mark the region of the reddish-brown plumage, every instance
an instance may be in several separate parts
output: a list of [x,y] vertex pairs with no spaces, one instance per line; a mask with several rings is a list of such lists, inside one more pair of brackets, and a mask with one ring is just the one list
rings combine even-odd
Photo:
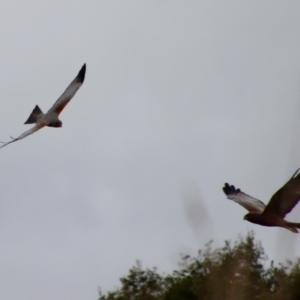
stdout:
[[300,174],[298,169],[293,175],[289,181],[273,195],[268,204],[264,207],[264,203],[260,203],[260,206],[257,205],[260,201],[244,193],[239,189],[235,189],[234,186],[230,186],[226,183],[223,189],[228,198],[238,203],[247,209],[249,213],[245,215],[244,219],[252,223],[264,226],[273,227],[280,227],[285,228],[295,233],[299,232],[296,228],[300,228],[300,223],[295,223],[284,220],[284,217],[293,209],[300,199]]

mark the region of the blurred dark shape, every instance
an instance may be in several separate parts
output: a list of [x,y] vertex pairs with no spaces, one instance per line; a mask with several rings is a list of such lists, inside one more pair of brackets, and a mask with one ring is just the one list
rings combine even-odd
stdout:
[[198,242],[200,239],[206,241],[212,239],[213,235],[213,228],[212,223],[204,203],[203,198],[201,194],[200,188],[198,187],[196,183],[190,183],[181,189],[180,193],[182,201],[187,222],[191,229]]

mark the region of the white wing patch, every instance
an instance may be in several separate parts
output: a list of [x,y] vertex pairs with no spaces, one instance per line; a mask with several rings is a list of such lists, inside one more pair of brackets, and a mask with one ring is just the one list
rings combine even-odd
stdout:
[[242,206],[250,212],[263,212],[266,206],[263,202],[244,193],[239,189],[236,189],[232,184],[231,186],[227,183],[226,182],[223,188],[224,193],[227,195],[227,198],[237,203]]
[[3,145],[0,146],[0,149],[11,143],[15,142],[24,138],[34,133],[47,125],[46,123],[38,123],[33,127],[22,134],[18,137],[16,138],[12,138],[12,140],[8,142],[4,143],[5,142],[1,142]]
[[70,84],[67,88],[54,104],[49,110],[48,113],[51,112],[55,112],[58,116],[64,108],[74,96],[83,83],[85,78],[86,67],[86,63],[83,66],[76,77]]

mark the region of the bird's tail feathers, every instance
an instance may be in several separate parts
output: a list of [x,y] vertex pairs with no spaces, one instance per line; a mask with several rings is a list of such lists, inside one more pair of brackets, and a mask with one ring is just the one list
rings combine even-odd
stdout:
[[287,222],[287,227],[288,225],[287,229],[295,233],[299,232],[298,231],[297,228],[300,229],[300,223]]
[[23,124],[32,124],[37,122],[38,117],[42,114],[43,114],[42,110],[37,106],[39,105],[36,105],[26,122]]

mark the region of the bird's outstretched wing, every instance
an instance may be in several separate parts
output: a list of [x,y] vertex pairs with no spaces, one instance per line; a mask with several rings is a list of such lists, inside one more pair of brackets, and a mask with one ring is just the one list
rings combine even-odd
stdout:
[[242,206],[250,212],[263,212],[266,206],[263,202],[244,193],[239,189],[236,189],[232,184],[231,186],[227,183],[226,182],[223,188],[224,193],[226,194],[228,199],[232,200]]
[[3,145],[0,146],[0,149],[11,143],[15,142],[24,138],[34,133],[47,125],[46,123],[37,123],[36,125],[22,134],[18,137],[16,138],[12,138],[12,140],[8,142],[1,142]]
[[67,88],[54,104],[49,110],[48,112],[54,112],[59,115],[64,108],[69,102],[73,97],[84,82],[86,69],[86,64],[84,64],[76,77]]
[[266,207],[264,213],[268,214],[269,213],[275,214],[283,218],[290,212],[291,212],[294,207],[300,199],[300,174],[298,169],[294,174],[290,180],[274,194],[269,202]]

